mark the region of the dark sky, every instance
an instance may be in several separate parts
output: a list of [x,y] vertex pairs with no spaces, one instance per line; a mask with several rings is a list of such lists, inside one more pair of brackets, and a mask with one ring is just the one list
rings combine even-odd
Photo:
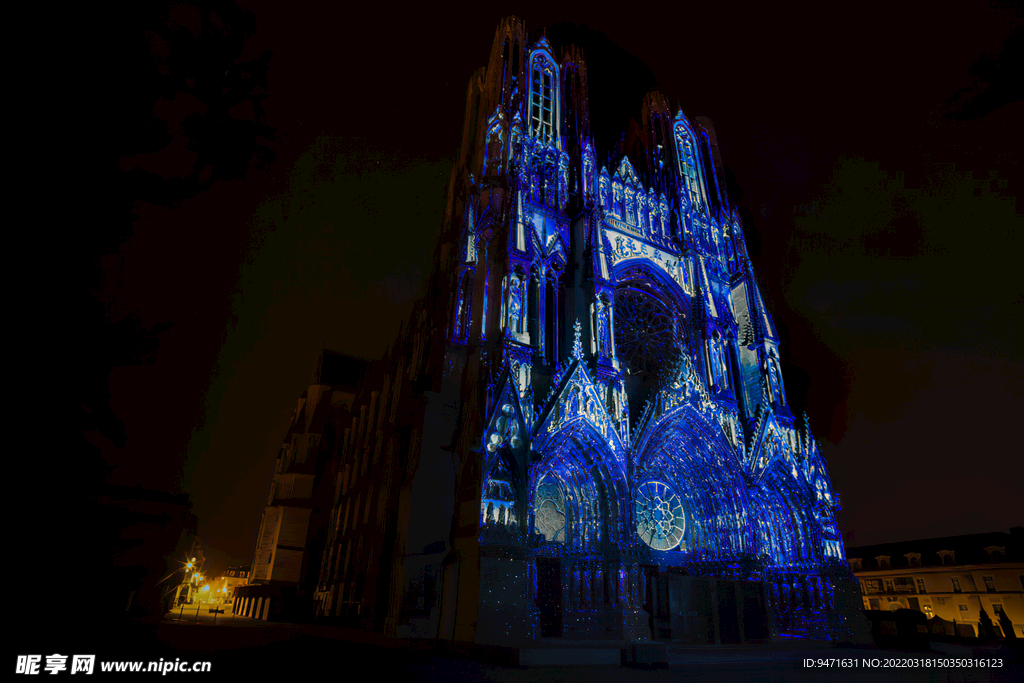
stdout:
[[423,288],[440,227],[448,175],[461,134],[468,78],[487,61],[498,19],[513,12],[554,39],[573,34],[590,49],[591,119],[600,130],[620,128],[653,83],[689,115],[711,117],[741,205],[755,267],[784,340],[785,372],[792,405],[809,414],[844,506],[841,520],[848,545],[1004,529],[1024,521],[1020,483],[1024,478],[1017,426],[1022,408],[1020,126],[1024,113],[1020,90],[1021,16],[1010,4],[961,3],[955,12],[896,4],[705,10],[679,3],[668,15],[651,8],[580,13],[583,6],[505,9],[482,3],[458,9],[378,3],[372,13],[279,3],[203,6],[186,3],[117,18],[115,31],[84,57],[101,65],[106,138],[86,145],[118,168],[107,193],[89,200],[109,221],[79,238],[82,289],[67,305],[96,340],[78,350],[83,399],[95,421],[88,436],[102,451],[112,482],[191,493],[213,565],[249,561],[277,450],[321,345],[364,357],[380,357]]

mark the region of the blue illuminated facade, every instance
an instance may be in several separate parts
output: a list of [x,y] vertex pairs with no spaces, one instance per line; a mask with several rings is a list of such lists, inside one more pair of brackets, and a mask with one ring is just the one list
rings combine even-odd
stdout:
[[[453,169],[438,264],[428,303],[417,309],[408,346],[429,380],[422,437],[416,475],[409,474],[408,531],[396,555],[406,558],[394,581],[390,633],[497,644],[563,637],[712,643],[763,642],[782,637],[850,638],[860,603],[834,517],[839,505],[820,447],[803,419],[791,413],[779,359],[779,338],[748,257],[739,212],[726,195],[716,134],[707,119],[691,119],[658,92],[649,93],[618,151],[599,161],[591,134],[586,67],[583,53],[570,45],[557,51],[542,34],[528,35],[521,20],[509,17],[498,27],[488,64],[470,79],[462,147]],[[444,530],[429,544],[431,516],[442,517]],[[437,473],[452,467],[452,482]]]
[[[452,178],[448,220],[459,240],[451,274],[447,372],[474,408],[464,410],[454,442],[466,455],[459,478],[459,502],[477,502],[474,526],[456,516],[447,573],[479,583],[478,591],[463,591],[440,626],[451,637],[495,641],[559,635],[644,637],[672,631],[672,593],[719,592],[721,582],[736,582],[740,594],[756,581],[767,622],[764,636],[843,637],[843,613],[835,592],[849,591],[849,574],[834,513],[840,508],[817,440],[789,408],[779,358],[779,338],[748,258],[738,211],[725,194],[714,130],[706,120],[692,120],[655,91],[647,96],[624,153],[599,163],[589,128],[585,59],[574,47],[556,53],[543,34],[530,41],[521,22],[511,17],[499,27],[488,66],[471,80],[462,155]],[[693,627],[690,640],[711,640],[711,630]]]

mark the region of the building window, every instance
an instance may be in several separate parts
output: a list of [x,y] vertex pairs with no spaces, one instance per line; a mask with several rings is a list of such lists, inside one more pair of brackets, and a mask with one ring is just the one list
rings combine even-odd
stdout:
[[880,610],[880,602],[878,598],[870,598],[869,600],[870,608],[874,610]]
[[890,560],[890,556],[879,556],[875,558],[879,569],[891,569]]
[[919,578],[915,581],[917,581],[917,585],[918,593],[923,594],[927,593],[925,582],[923,578]]
[[958,607],[960,612],[967,612],[968,610],[968,606],[964,604],[959,604]]
[[936,553],[940,556],[942,565],[955,565],[955,556],[954,551],[947,550],[943,550]]
[[862,560],[859,558],[854,558],[849,560],[851,567],[852,571],[861,571],[862,567]]
[[702,188],[699,178],[693,139],[688,130],[682,125],[677,125],[675,133],[678,153],[679,169],[684,188],[684,199],[688,201],[691,209],[696,210],[703,205],[702,196]]
[[885,579],[885,592],[891,594],[895,592],[893,581],[889,579]]
[[985,584],[987,592],[996,592],[996,588],[994,584],[994,578],[991,576],[982,576],[983,580]]
[[554,100],[553,93],[555,81],[553,66],[544,58],[539,56],[534,62],[532,71],[531,84],[531,125],[534,136],[545,142],[551,142],[553,134],[553,122]]
[[909,553],[905,555],[908,562],[908,566],[912,568],[921,567],[921,557],[920,553]]
[[952,578],[953,593],[958,593],[962,592],[959,580],[958,578]]
[[1002,604],[997,603],[993,603],[992,606],[993,612],[998,620],[1003,613],[1004,609]]
[[990,561],[995,562],[1002,562],[1006,560],[1005,547],[990,546],[984,549],[989,555]]
[[896,577],[894,581],[895,592],[900,593],[914,593],[914,582],[912,578],[908,577]]

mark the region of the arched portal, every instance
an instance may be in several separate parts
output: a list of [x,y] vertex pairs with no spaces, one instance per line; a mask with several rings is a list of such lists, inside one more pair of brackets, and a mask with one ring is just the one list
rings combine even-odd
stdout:
[[534,601],[538,608],[540,632],[545,636],[606,636],[621,633],[621,603],[629,598],[624,590],[621,544],[629,527],[628,490],[623,463],[602,434],[584,417],[564,424],[554,433],[537,445],[537,452],[544,453],[541,461],[530,467],[530,528],[536,549],[536,580]]
[[749,551],[749,543],[746,532],[748,502],[746,486],[737,460],[726,442],[720,428],[691,405],[685,405],[659,418],[645,430],[648,435],[640,445],[633,485],[640,488],[649,480],[660,480],[669,484],[682,500],[685,516],[685,533],[680,543],[673,550],[686,553],[691,561],[712,562],[729,561]]
[[[598,545],[618,542],[621,536],[626,497],[625,474],[621,463],[601,433],[584,417],[565,424],[537,447],[544,455],[542,461],[531,468],[531,514],[533,533],[545,536],[546,540],[564,543],[569,549],[579,552],[593,551]],[[555,509],[565,517],[565,534],[557,539],[549,538]]]
[[791,473],[781,461],[776,461],[763,475],[750,504],[752,517],[757,520],[753,529],[755,546],[766,567],[775,570],[798,570],[803,564],[821,560],[819,523],[807,511],[812,509],[812,503],[801,490]]

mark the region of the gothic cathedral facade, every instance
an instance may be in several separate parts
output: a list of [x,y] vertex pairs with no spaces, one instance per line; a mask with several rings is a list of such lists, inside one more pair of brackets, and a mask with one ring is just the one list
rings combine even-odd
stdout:
[[[416,365],[425,407],[407,476],[395,478],[398,523],[388,599],[378,603],[391,612],[387,632],[500,645],[543,638],[662,639],[683,642],[764,642],[778,636],[844,639],[860,605],[834,517],[839,506],[818,441],[790,410],[779,358],[779,336],[759,289],[746,248],[738,210],[726,195],[716,135],[707,119],[691,119],[656,91],[648,94],[618,153],[599,161],[591,134],[585,57],[571,45],[556,52],[544,35],[528,35],[522,21],[513,17],[499,24],[488,63],[470,79],[462,147],[452,170],[438,261],[428,296],[406,331],[406,366]],[[323,596],[332,582],[321,573]]]

